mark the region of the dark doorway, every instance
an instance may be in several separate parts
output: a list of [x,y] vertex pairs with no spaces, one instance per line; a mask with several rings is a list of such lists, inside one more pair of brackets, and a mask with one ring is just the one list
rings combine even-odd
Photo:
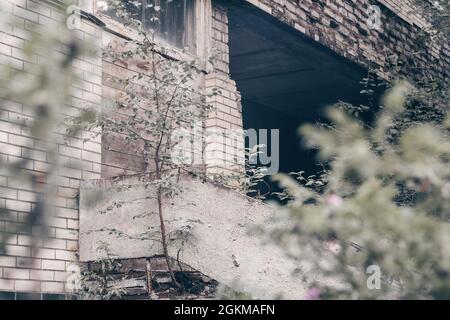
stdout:
[[[280,171],[285,173],[303,171],[307,174],[315,174],[322,168],[318,166],[315,151],[303,149],[298,129],[302,124],[325,121],[324,114],[326,107],[340,101],[348,102],[357,105],[370,105],[369,97],[360,93],[363,88],[361,81],[367,75],[367,71],[341,57],[329,50],[308,39],[296,30],[286,25],[252,5],[239,2],[232,2],[229,6],[230,69],[232,79],[236,81],[242,98],[244,129],[280,129]],[[271,184],[272,191],[277,187]]]

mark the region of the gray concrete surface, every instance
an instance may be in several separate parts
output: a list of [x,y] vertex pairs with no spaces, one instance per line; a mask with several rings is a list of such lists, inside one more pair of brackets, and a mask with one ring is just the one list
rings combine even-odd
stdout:
[[[181,183],[183,192],[164,205],[168,232],[172,233],[172,239],[180,239],[171,232],[190,227],[190,232],[184,245],[175,240],[170,242],[170,255],[175,258],[180,247],[180,260],[195,269],[225,285],[251,293],[256,298],[271,298],[282,292],[284,299],[303,298],[306,287],[299,277],[291,278],[292,270],[296,267],[276,245],[263,245],[261,237],[254,232],[253,227],[265,223],[274,212],[275,208],[244,196],[232,190],[195,180],[186,179]],[[97,259],[103,254],[96,250],[100,241],[108,243],[113,253],[120,258],[133,258],[154,256],[162,253],[160,242],[153,240],[136,240],[138,236],[150,230],[151,237],[158,238],[159,223],[156,212],[150,213],[156,209],[155,199],[145,199],[154,196],[154,191],[144,189],[142,183],[137,182],[114,183],[104,180],[88,181],[81,187],[80,202],[80,261],[89,261]],[[128,201],[119,208],[115,206],[105,213],[100,213],[115,202]],[[116,233],[111,234],[106,229],[115,229],[127,236]],[[121,188],[121,184],[134,184],[131,188]],[[135,217],[146,212],[150,214],[142,217]]]

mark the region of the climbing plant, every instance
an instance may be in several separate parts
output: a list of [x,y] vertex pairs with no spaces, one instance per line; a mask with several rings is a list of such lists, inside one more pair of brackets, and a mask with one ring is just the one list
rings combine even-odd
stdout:
[[92,266],[85,266],[81,272],[77,284],[79,288],[76,293],[78,298],[82,300],[106,300],[119,299],[128,292],[121,287],[121,282],[125,280],[126,275],[121,272],[122,265],[117,258],[111,251],[110,246],[104,242],[100,242],[97,247],[98,254],[104,257],[93,263],[87,263]]

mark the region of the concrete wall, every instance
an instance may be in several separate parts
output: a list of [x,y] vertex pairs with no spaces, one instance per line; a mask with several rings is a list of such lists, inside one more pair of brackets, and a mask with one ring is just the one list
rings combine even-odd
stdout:
[[[169,254],[175,259],[180,249],[179,257],[181,262],[217,281],[236,289],[250,292],[256,298],[270,298],[282,292],[285,298],[302,298],[306,287],[301,276],[291,277],[291,273],[297,266],[285,256],[280,248],[272,244],[263,244],[261,235],[257,235],[255,228],[265,223],[274,213],[274,208],[258,201],[241,195],[233,190],[196,180],[186,178],[181,181],[181,194],[173,199],[168,199],[164,206],[167,231],[171,235]],[[81,188],[80,204],[80,261],[95,260],[102,257],[105,253],[96,251],[100,242],[104,241],[110,245],[111,253],[121,258],[132,258],[149,257],[162,254],[158,236],[159,225],[153,189],[144,187],[143,183],[136,180],[126,180],[114,183],[106,180],[86,182]],[[183,230],[189,231],[189,235],[179,233]],[[121,203],[120,208],[113,204]],[[144,238],[157,240],[140,240]]]

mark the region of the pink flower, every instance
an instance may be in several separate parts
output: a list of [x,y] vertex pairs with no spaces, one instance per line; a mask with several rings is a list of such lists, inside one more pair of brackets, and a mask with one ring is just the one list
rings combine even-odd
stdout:
[[306,300],[320,300],[320,295],[321,293],[319,288],[314,287],[312,288],[311,288],[305,293],[304,298]]
[[325,201],[327,204],[333,207],[340,207],[343,203],[343,199],[339,196],[335,194],[330,194],[326,196]]
[[325,245],[326,249],[336,255],[340,252],[341,248],[341,247],[340,243],[336,240],[327,240],[326,242],[325,240]]

